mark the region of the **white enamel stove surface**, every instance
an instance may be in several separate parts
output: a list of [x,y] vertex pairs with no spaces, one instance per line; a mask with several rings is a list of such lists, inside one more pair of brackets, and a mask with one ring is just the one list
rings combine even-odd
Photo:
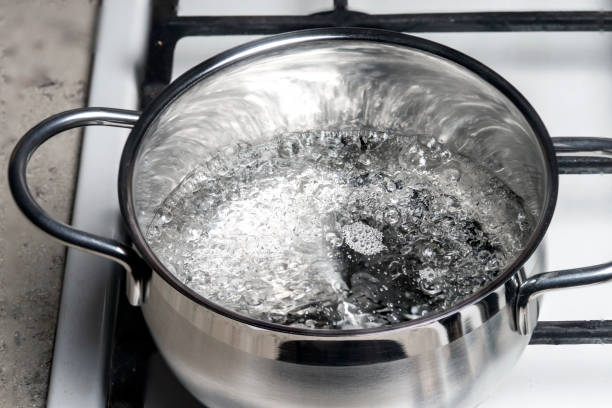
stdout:
[[[612,33],[446,33],[421,35],[463,51],[493,68],[518,88],[536,108],[553,136],[612,136]],[[74,250],[69,250],[65,275],[49,396],[49,408],[105,407],[105,371],[109,357],[110,317],[115,304],[108,292],[117,291],[114,267],[109,261]],[[514,370],[481,407],[577,407],[608,407],[612,398],[612,346],[529,346]],[[612,230],[612,176],[563,176],[560,182],[559,203],[547,237],[549,269],[559,269],[603,262],[612,257],[612,241],[608,232]],[[144,53],[150,0],[105,0],[102,5],[89,105],[137,108],[137,67]],[[116,174],[119,157],[127,132],[113,128],[96,128],[85,131],[73,218],[73,225],[101,234],[116,235],[121,229],[116,193]],[[517,10],[590,10],[611,6],[607,1],[523,1],[506,2],[476,1],[453,2],[449,1],[409,2],[398,0],[349,0],[350,9],[373,13]],[[245,2],[241,0],[181,0],[180,15],[308,14],[329,9],[332,0],[262,0]],[[546,295],[541,320],[612,319],[612,284]],[[254,36],[184,38],[178,43],[175,56],[174,78],[192,66],[225,49],[258,37]],[[181,397],[173,398],[180,405]]]

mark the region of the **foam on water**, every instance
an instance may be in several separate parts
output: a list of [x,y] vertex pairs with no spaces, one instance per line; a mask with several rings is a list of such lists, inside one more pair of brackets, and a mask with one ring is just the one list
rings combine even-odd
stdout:
[[299,327],[342,329],[376,327],[414,319],[452,306],[490,282],[521,251],[531,232],[532,222],[520,199],[492,174],[462,157],[446,150],[428,135],[397,135],[361,130],[314,132],[284,135],[269,143],[255,146],[237,145],[226,148],[187,176],[156,211],[146,233],[148,242],[160,260],[184,283],[211,301],[257,319]]

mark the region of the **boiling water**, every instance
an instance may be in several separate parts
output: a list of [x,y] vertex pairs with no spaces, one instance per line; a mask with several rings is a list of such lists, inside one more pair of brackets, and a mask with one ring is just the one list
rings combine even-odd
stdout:
[[147,231],[148,242],[160,260],[184,283],[211,301],[253,318],[297,327],[346,329],[376,327],[419,318],[429,313],[449,308],[493,280],[522,249],[531,231],[530,217],[519,198],[492,174],[460,156],[447,151],[428,136],[410,136],[360,130],[290,134],[258,146],[236,145],[218,153],[187,176],[156,211],[155,216]]

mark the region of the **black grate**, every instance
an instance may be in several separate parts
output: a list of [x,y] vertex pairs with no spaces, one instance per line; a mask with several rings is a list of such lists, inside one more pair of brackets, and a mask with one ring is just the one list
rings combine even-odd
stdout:
[[535,330],[531,339],[530,344],[545,345],[575,344],[612,344],[612,321],[608,320],[597,320],[595,321],[545,321],[539,322]]
[[148,56],[142,92],[144,106],[170,82],[174,49],[178,39],[191,36],[230,35],[267,35],[303,29],[327,27],[362,27],[383,29],[404,32],[484,32],[525,31],[612,31],[612,11],[560,11],[538,12],[491,12],[404,14],[370,14],[352,11],[347,8],[349,0],[334,0],[332,10],[311,15],[255,16],[195,16],[181,17],[177,16],[177,0],[154,0],[153,21],[148,44]]

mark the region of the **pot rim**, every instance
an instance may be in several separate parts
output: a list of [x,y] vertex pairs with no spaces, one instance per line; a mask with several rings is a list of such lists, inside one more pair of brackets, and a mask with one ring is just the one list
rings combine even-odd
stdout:
[[[325,337],[339,337],[369,334],[406,328],[421,327],[446,318],[469,306],[481,301],[514,276],[533,253],[542,240],[549,225],[555,208],[558,188],[558,171],[552,141],[542,121],[534,109],[520,92],[498,74],[478,61],[452,48],[418,37],[392,31],[364,28],[322,28],[296,31],[271,36],[232,48],[197,65],[172,82],[145,108],[129,136],[121,157],[118,181],[120,209],[127,224],[130,238],[148,265],[178,292],[197,304],[233,320],[258,328],[298,335]],[[179,281],[157,258],[148,245],[140,229],[135,213],[132,190],[135,159],[139,151],[140,145],[149,127],[163,110],[179,96],[201,80],[240,61],[287,45],[316,41],[334,41],[339,40],[369,41],[403,46],[427,52],[451,61],[467,69],[494,87],[510,100],[525,118],[536,136],[542,152],[546,157],[546,169],[548,186],[544,200],[543,213],[525,248],[513,263],[493,281],[471,296],[448,309],[413,320],[392,325],[365,329],[317,329],[297,328],[255,319],[211,302]]]

